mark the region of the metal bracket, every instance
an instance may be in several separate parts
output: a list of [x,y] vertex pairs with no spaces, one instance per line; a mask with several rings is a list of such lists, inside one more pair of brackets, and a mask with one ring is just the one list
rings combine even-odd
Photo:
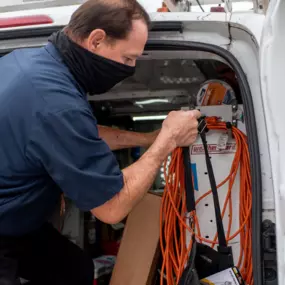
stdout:
[[237,122],[236,113],[238,110],[238,105],[234,104],[233,106],[232,104],[232,115],[233,113],[232,121],[232,125],[235,127],[237,127]]

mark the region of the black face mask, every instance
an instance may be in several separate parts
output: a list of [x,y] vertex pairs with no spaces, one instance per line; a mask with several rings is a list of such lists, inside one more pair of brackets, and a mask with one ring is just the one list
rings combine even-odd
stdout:
[[61,55],[65,64],[66,64],[73,75],[85,92],[91,95],[97,94],[101,94],[106,92],[116,85],[116,84],[133,75],[135,71],[135,67],[128,66],[103,57],[96,55],[72,41],[62,30],[52,35],[48,40],[57,48]]

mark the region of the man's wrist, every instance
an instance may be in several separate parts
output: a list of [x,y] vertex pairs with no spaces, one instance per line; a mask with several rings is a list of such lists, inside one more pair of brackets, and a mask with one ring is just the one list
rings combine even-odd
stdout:
[[177,147],[176,142],[170,132],[166,131],[163,129],[162,129],[158,136],[156,140],[157,141],[165,148],[168,153],[172,152],[176,147]]
[[154,159],[154,162],[158,164],[159,165],[166,159],[169,154],[170,153],[176,148],[176,144],[172,137],[166,132],[162,131],[161,131],[153,144],[149,149],[146,154]]

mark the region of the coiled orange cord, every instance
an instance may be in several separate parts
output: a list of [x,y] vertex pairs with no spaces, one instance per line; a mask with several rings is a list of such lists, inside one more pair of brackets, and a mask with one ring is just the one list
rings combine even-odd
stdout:
[[[163,260],[160,275],[160,284],[163,285],[166,278],[166,285],[172,285],[177,284],[182,274],[192,248],[192,244],[186,245],[186,230],[200,242],[211,244],[213,248],[217,243],[217,233],[212,241],[201,236],[198,218],[195,212],[187,214],[184,177],[184,170],[182,148],[177,148],[172,154],[170,163],[167,174],[165,161],[164,173],[166,184],[162,200],[160,216],[160,243]],[[238,262],[236,265],[239,269],[245,282],[250,285],[253,285],[252,250],[251,227],[252,222],[251,217],[252,196],[251,193],[251,181],[249,159],[249,154],[246,135],[242,133],[239,129],[232,127],[232,133],[236,143],[236,151],[229,174],[217,187],[218,188],[228,182],[228,192],[222,210],[223,218],[228,207],[229,211],[229,220],[226,237],[228,242],[240,234],[240,254]],[[240,194],[239,217],[233,217],[231,193],[234,182],[238,172],[240,168]],[[208,130],[223,130],[227,131],[226,123],[220,122],[216,117],[206,119]],[[232,218],[239,218],[239,228],[236,232],[232,233]],[[195,222],[195,233],[189,226],[187,222],[190,214]],[[211,194],[211,189],[196,201],[196,207],[207,196]]]

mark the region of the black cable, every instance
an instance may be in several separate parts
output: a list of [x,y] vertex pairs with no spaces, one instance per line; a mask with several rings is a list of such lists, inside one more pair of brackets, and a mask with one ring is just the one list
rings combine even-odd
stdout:
[[192,237],[192,241],[193,243],[191,252],[189,258],[188,263],[179,281],[178,285],[200,285],[199,277],[197,271],[195,267],[195,259],[197,252],[197,243],[195,239],[195,238],[194,234]]
[[192,179],[192,175],[191,162],[190,158],[189,147],[184,147],[183,150],[183,158],[184,168],[185,182],[186,202],[186,206],[188,213],[189,213],[195,210],[195,204],[194,189]]
[[196,0],[196,1],[200,8],[202,12],[205,12],[199,0]]

